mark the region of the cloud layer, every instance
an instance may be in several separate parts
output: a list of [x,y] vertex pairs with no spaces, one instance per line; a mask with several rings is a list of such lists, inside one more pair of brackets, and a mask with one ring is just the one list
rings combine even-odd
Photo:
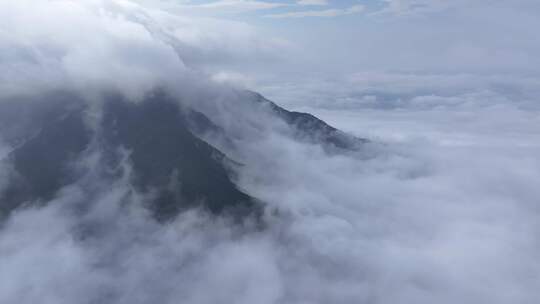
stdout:
[[364,6],[360,5],[356,5],[348,8],[342,9],[313,10],[309,11],[304,11],[290,12],[278,14],[274,14],[266,15],[266,17],[273,18],[292,18],[315,17],[334,17],[353,14],[359,13],[364,10]]
[[[0,302],[4,303],[217,303],[512,303],[536,303],[540,281],[539,210],[540,157],[540,112],[537,104],[538,78],[532,76],[510,77],[502,75],[395,73],[358,73],[329,81],[308,81],[289,86],[274,81],[263,89],[275,98],[296,108],[309,108],[346,130],[374,140],[358,152],[328,155],[320,146],[296,142],[271,115],[242,101],[240,93],[224,84],[245,79],[235,74],[214,74],[213,80],[197,69],[209,61],[230,61],[232,57],[258,57],[275,47],[241,24],[202,19],[192,20],[122,1],[9,1],[1,3],[0,58],[0,84],[4,99],[54,89],[71,89],[92,96],[94,91],[116,89],[134,99],[156,86],[168,88],[183,103],[204,112],[233,138],[238,149],[221,147],[232,157],[244,163],[237,173],[239,186],[269,205],[266,229],[239,226],[194,210],[165,225],[155,222],[143,207],[145,198],[131,186],[129,161],[122,163],[117,179],[97,180],[94,170],[99,170],[99,154],[89,153],[77,164],[87,168],[86,174],[43,207],[20,210],[0,226]],[[11,177],[0,169],[0,188]],[[0,156],[6,156],[11,147],[2,142]]]

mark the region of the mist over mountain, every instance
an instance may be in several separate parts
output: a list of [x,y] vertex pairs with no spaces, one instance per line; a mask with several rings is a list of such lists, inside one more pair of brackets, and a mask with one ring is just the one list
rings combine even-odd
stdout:
[[[532,71],[514,74],[512,68],[530,67],[537,44],[528,38],[537,22],[533,10],[539,6],[531,0],[487,4],[463,1],[377,1],[362,3],[323,1],[268,1],[42,0],[6,0],[0,3],[0,270],[0,303],[90,304],[203,303],[289,304],[296,303],[452,303],[537,304],[540,279],[540,206],[540,113],[538,105],[540,78]],[[500,37],[501,23],[507,25],[513,41]],[[462,35],[454,28],[468,25],[478,26]],[[477,13],[486,9],[493,20]],[[486,66],[486,73],[471,71]],[[274,34],[285,31],[283,40]],[[507,70],[492,73],[496,66]],[[371,71],[376,65],[385,71]]]
[[[152,91],[140,101],[134,102],[117,93],[102,94],[98,106],[93,108],[82,98],[72,93],[62,92],[46,93],[32,98],[8,100],[0,104],[0,109],[5,117],[2,137],[10,140],[15,146],[7,156],[7,161],[12,164],[14,177],[3,193],[2,212],[6,214],[34,202],[38,204],[46,202],[54,198],[62,188],[77,182],[89,170],[75,164],[92,153],[99,153],[99,165],[97,178],[115,179],[122,161],[129,161],[134,189],[152,197],[147,204],[159,221],[173,218],[181,211],[193,207],[205,209],[216,214],[226,213],[238,217],[258,214],[264,205],[237,188],[232,179],[234,167],[243,166],[240,162],[230,159],[222,152],[198,136],[209,138],[214,137],[229,144],[228,149],[240,149],[224,129],[214,123],[202,113],[186,107],[162,90]],[[237,98],[243,103],[248,103],[262,115],[268,115],[270,120],[282,121],[285,128],[293,138],[323,147],[328,150],[345,152],[360,148],[362,141],[339,131],[308,113],[290,112],[265,99],[259,94],[248,92],[239,92]]]

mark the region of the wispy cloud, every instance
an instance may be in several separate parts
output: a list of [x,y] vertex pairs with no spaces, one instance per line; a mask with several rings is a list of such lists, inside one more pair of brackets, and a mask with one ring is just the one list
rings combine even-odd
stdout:
[[271,9],[280,7],[289,6],[290,4],[285,3],[271,2],[251,0],[220,0],[218,1],[196,5],[185,5],[185,7],[203,9],[213,9],[226,10],[238,12],[254,11],[259,10]]
[[434,12],[443,10],[461,3],[468,3],[460,0],[455,1],[435,0],[381,0],[387,5],[382,9],[375,14],[407,15],[410,15],[422,13]]
[[361,5],[355,5],[345,9],[335,9],[319,10],[315,10],[292,12],[266,15],[265,17],[272,18],[294,18],[317,17],[334,17],[359,13],[364,11],[365,7]]
[[300,0],[296,2],[298,5],[309,6],[322,6],[327,5],[329,4],[327,0]]

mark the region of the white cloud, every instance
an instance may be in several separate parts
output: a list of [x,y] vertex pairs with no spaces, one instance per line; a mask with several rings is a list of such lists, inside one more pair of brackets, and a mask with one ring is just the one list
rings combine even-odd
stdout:
[[237,72],[231,71],[219,71],[211,75],[211,79],[217,83],[226,84],[241,88],[245,88],[247,89],[253,87],[255,81],[248,76],[247,76]]
[[184,5],[183,8],[186,9],[206,9],[215,10],[220,13],[239,13],[259,10],[263,10],[276,8],[280,7],[289,6],[289,4],[278,2],[270,2],[251,0],[220,0],[203,4],[191,5]]
[[[51,88],[68,85],[84,88],[99,87],[116,88],[135,93],[146,90],[174,75],[183,75],[186,69],[184,63],[172,47],[165,42],[156,40],[143,25],[126,20],[118,9],[128,9],[119,2],[106,2],[111,5],[107,7],[95,1],[74,2],[70,1],[8,1],[2,3],[1,17],[4,21],[1,41],[2,47],[0,51],[2,71],[0,75],[4,92],[29,87],[33,89],[41,87]],[[20,24],[39,24],[40,26],[25,27]],[[107,10],[98,11],[100,7]],[[120,5],[115,8],[112,4]]]
[[[270,208],[280,209],[277,217],[269,217],[266,230],[247,231],[224,220],[210,219],[196,212],[187,213],[165,226],[154,222],[140,206],[145,198],[133,192],[128,175],[112,182],[87,177],[66,188],[46,207],[18,211],[0,228],[0,303],[176,303],[179,299],[192,304],[217,303],[443,303],[536,303],[540,281],[539,245],[540,149],[538,97],[539,79],[534,76],[457,74],[387,73],[361,73],[328,81],[305,79],[274,87],[282,96],[311,103],[324,118],[353,133],[387,143],[366,145],[358,154],[328,155],[317,146],[299,143],[288,136],[282,125],[249,103],[241,104],[241,96],[227,88],[206,99],[209,86],[204,79],[197,79],[198,90],[186,102],[199,107],[231,134],[241,149],[227,153],[245,164],[238,171],[240,187],[267,202]],[[2,1],[0,41],[0,84],[11,88],[19,83],[18,92],[44,85],[47,78],[57,85],[98,86],[112,84],[128,91],[149,87],[171,78],[183,91],[191,88],[182,77],[192,60],[220,60],[224,54],[214,50],[224,48],[241,58],[254,46],[264,43],[247,27],[203,19],[198,22],[144,10],[128,15],[123,7],[112,8],[100,2],[48,1],[14,1]],[[225,82],[242,80],[245,75],[224,69],[213,80]],[[393,56],[399,56],[411,38],[407,36],[390,50]],[[83,203],[87,212],[72,212],[74,205]],[[159,22],[147,24],[136,18],[157,18]],[[174,49],[174,37],[182,48]],[[347,63],[360,59],[346,56]]]
[[[257,58],[270,61],[286,52],[287,43],[271,37],[261,37],[254,28],[244,23],[208,18],[190,18],[145,8],[127,1],[94,1],[88,0],[75,2],[66,0],[51,1],[3,1],[0,16],[3,20],[0,33],[0,85],[3,96],[16,92],[58,88],[68,86],[86,89],[106,86],[122,90],[134,96],[158,85],[170,84],[185,80],[195,70],[236,61],[246,62]],[[41,24],[34,27],[22,26],[20,24]]]
[[386,5],[383,9],[377,12],[377,14],[384,14],[407,15],[423,13],[434,12],[443,10],[453,6],[459,5],[464,2],[460,0],[455,1],[437,0],[382,0]]
[[282,13],[278,14],[273,14],[267,15],[264,17],[273,18],[293,18],[316,17],[334,17],[355,14],[363,12],[365,9],[365,7],[361,5],[357,5],[344,9],[333,9],[321,10],[303,11]]
[[396,72],[378,72],[374,71],[349,74],[327,79],[299,79],[280,82],[280,79],[272,79],[264,83],[260,83],[258,89],[274,99],[280,100],[291,107],[300,107],[311,106],[321,108],[340,110],[379,109],[407,109],[426,110],[439,109],[458,110],[477,109],[495,107],[511,107],[523,110],[540,109],[537,97],[540,93],[540,77],[521,75],[449,73],[443,74],[432,73]]
[[[291,225],[279,232],[292,245],[295,256],[308,263],[288,259],[280,260],[294,270],[282,276],[285,286],[298,281],[283,302],[312,302],[352,303],[368,299],[375,303],[413,302],[418,303],[467,303],[486,302],[503,303],[533,300],[539,278],[535,276],[523,283],[510,274],[531,275],[539,269],[537,244],[531,245],[539,216],[536,200],[540,190],[535,186],[540,179],[540,141],[538,111],[520,108],[520,92],[495,100],[478,96],[463,97],[462,92],[488,81],[469,76],[387,75],[376,76],[356,75],[350,84],[351,88],[379,87],[381,94],[402,94],[404,99],[412,92],[433,91],[444,92],[448,99],[465,100],[456,106],[418,106],[419,100],[404,104],[401,108],[332,108],[332,97],[339,97],[340,87],[327,94],[330,110],[318,110],[311,101],[334,84],[323,87],[317,82],[304,97],[309,110],[358,135],[385,141],[388,145],[381,147],[365,147],[364,155],[334,156],[330,158],[315,147],[304,146],[271,132],[253,142],[243,141],[239,158],[246,164],[241,173],[241,185],[291,217]],[[535,91],[535,80],[514,80]],[[494,286],[514,292],[493,293]],[[226,130],[238,130],[232,121]],[[523,238],[515,239],[517,228]],[[487,279],[490,287],[484,287]],[[242,116],[231,114],[236,119]]]
[[470,8],[487,7],[503,7],[510,10],[513,10],[517,8],[526,9],[538,9],[538,2],[534,0],[497,1],[478,1],[456,0],[451,1],[443,0],[379,0],[385,4],[383,8],[374,14],[407,16],[420,15],[424,15],[437,12],[440,12],[451,9],[466,10]]
[[[362,152],[345,155],[326,155],[319,147],[300,143],[273,128],[260,128],[264,119],[271,119],[251,105],[240,106],[238,95],[222,95],[214,117],[236,140],[241,149],[230,154],[244,163],[238,173],[241,187],[279,210],[277,217],[269,217],[266,229],[257,231],[245,230],[222,219],[209,218],[196,212],[187,213],[166,225],[155,223],[141,207],[144,197],[134,194],[127,175],[114,182],[87,178],[65,189],[48,207],[17,212],[0,231],[0,303],[91,303],[108,301],[121,304],[153,302],[174,303],[181,297],[186,303],[201,304],[220,302],[241,303],[353,303],[365,301],[381,304],[401,302],[416,303],[533,303],[537,296],[539,263],[536,236],[540,221],[537,199],[540,194],[540,141],[538,111],[520,111],[518,107],[484,109],[484,107],[428,109],[413,106],[396,109],[318,110],[322,117],[354,133],[385,141],[385,145],[367,145]],[[474,78],[412,75],[359,75],[350,78],[358,85],[406,93],[443,88],[452,97],[451,93]],[[89,208],[85,213],[73,213],[72,205],[82,203]],[[259,136],[243,136],[252,132]]]
[[298,6],[299,5],[310,6],[320,6],[329,5],[328,0],[301,0],[297,1]]

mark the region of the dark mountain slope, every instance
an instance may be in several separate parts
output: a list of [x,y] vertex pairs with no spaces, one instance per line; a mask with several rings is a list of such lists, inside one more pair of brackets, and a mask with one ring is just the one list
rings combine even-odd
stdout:
[[[124,147],[130,151],[130,159],[136,174],[135,184],[144,191],[157,191],[157,197],[151,208],[155,210],[159,218],[165,218],[178,213],[181,209],[202,204],[214,213],[229,211],[240,215],[250,211],[254,201],[238,189],[230,179],[224,164],[227,160],[224,154],[195,136],[189,131],[187,123],[177,104],[162,94],[156,94],[139,104],[134,104],[117,100],[105,103],[102,129],[106,146],[115,148]],[[201,120],[209,122],[206,118]]]
[[32,96],[13,98],[6,100],[0,100],[0,135],[2,140],[14,146],[22,144],[42,130],[43,127],[56,120],[60,119],[65,115],[77,109],[81,109],[84,101],[77,95],[69,92],[61,91],[53,91],[36,96]]
[[289,111],[279,106],[273,102],[265,98],[257,92],[247,91],[246,93],[249,99],[268,107],[293,129],[295,133],[295,137],[299,140],[315,144],[321,144],[326,148],[337,148],[343,150],[357,150],[362,144],[367,142],[367,140],[354,137],[339,130],[329,125],[320,119],[308,113]]
[[75,174],[71,165],[86,148],[91,136],[90,132],[84,124],[81,111],[75,111],[68,114],[64,114],[48,122],[36,135],[14,150],[9,157],[13,165],[15,173],[8,188],[6,189],[2,198],[0,211],[8,212],[22,204],[31,200],[37,200],[44,201],[52,199],[55,194],[59,189],[75,180]]
[[84,123],[84,108],[80,107],[67,112],[64,104],[50,104],[57,116],[49,115],[49,119],[42,122],[40,131],[13,150],[9,157],[17,176],[3,193],[0,210],[6,214],[25,203],[50,200],[64,186],[74,182],[83,173],[74,171],[72,164],[84,156],[84,151],[91,148],[92,139],[97,139],[98,146],[104,153],[105,160],[100,164],[111,168],[104,168],[103,172],[111,171],[119,162],[118,152],[121,147],[129,152],[129,160],[133,168],[133,180],[136,188],[142,192],[153,194],[154,199],[148,205],[158,219],[165,220],[173,217],[182,210],[190,207],[201,206],[214,213],[231,213],[236,216],[256,211],[254,200],[238,189],[229,177],[225,164],[228,160],[222,153],[193,135],[188,128],[188,124],[176,103],[167,98],[165,94],[153,94],[141,103],[132,103],[119,96],[108,97],[103,104],[102,120],[97,130],[89,130]]
[[[45,202],[53,198],[63,186],[77,182],[85,173],[84,166],[73,166],[91,152],[99,152],[102,158],[99,173],[110,179],[122,161],[126,150],[132,170],[131,182],[136,189],[150,197],[147,205],[159,220],[167,220],[190,207],[202,207],[215,214],[229,213],[236,217],[260,212],[260,204],[237,188],[231,178],[229,167],[240,164],[230,160],[221,152],[200,138],[204,133],[210,133],[233,145],[225,130],[213,122],[203,113],[180,107],[178,101],[161,91],[156,91],[139,102],[132,102],[117,94],[110,94],[102,98],[99,119],[91,124],[87,124],[89,108],[82,99],[71,93],[55,92],[32,99],[5,101],[0,102],[0,136],[7,139],[15,147],[8,157],[14,173],[7,188],[1,193],[0,213],[7,214],[24,204]],[[256,93],[244,92],[239,97],[255,111],[268,110],[288,125],[296,139],[314,144],[319,144],[330,150],[355,150],[364,141],[343,133],[310,114],[287,111]]]

